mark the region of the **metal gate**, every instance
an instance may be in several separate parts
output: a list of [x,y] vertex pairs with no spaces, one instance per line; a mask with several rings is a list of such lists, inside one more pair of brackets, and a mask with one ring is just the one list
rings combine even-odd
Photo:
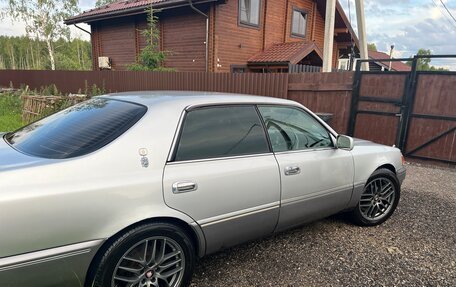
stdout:
[[[398,146],[407,157],[425,160],[434,160],[452,165],[456,165],[456,72],[436,71],[417,71],[417,65],[420,58],[456,58],[456,55],[441,55],[437,56],[416,56],[411,59],[358,60],[354,79],[352,101],[347,133],[352,136],[367,139],[384,144]],[[361,62],[371,62],[407,61],[412,60],[411,72],[375,72],[361,71]]]

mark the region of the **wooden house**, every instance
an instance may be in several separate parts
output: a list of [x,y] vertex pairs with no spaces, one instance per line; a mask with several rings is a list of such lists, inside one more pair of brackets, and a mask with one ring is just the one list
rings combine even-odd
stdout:
[[[151,5],[158,12],[160,35],[160,49],[169,52],[164,66],[180,71],[241,72],[287,72],[290,65],[301,65],[321,66],[325,37],[324,33],[326,1],[322,0],[124,0],[87,11],[66,20],[66,24],[86,23],[90,25],[93,54],[93,69],[99,69],[101,62],[109,59],[112,70],[125,70],[128,64],[135,62],[137,55],[147,43],[141,33],[147,26],[145,9]],[[353,45],[357,46],[358,40],[340,4],[337,2],[335,25],[335,38],[333,52],[333,67],[338,68],[338,59],[347,57]]]

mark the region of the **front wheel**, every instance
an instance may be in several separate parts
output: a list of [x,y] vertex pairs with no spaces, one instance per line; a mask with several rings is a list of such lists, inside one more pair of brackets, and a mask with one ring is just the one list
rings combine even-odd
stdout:
[[108,286],[115,287],[172,287],[187,286],[190,282],[193,270],[195,258],[195,253],[193,245],[191,241],[185,232],[176,226],[165,223],[157,223],[145,225],[135,228],[128,232],[111,244],[104,254],[99,263],[91,286],[102,287]]
[[400,197],[400,184],[395,174],[391,171],[387,169],[380,169],[375,171],[369,179],[364,189],[357,206],[352,212],[352,219],[357,225],[364,226],[373,226],[378,225],[386,221],[394,212],[398,204]]

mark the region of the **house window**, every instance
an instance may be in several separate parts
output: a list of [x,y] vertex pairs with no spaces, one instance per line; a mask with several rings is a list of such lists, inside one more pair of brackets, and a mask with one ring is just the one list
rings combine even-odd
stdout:
[[240,23],[243,24],[257,27],[259,26],[260,10],[260,1],[262,0],[239,0],[239,14]]
[[246,73],[247,71],[248,70],[246,65],[231,65],[231,72],[234,73]]
[[307,18],[307,13],[301,10],[295,9],[293,9],[292,24],[292,35],[295,36],[300,37],[304,37],[306,36]]

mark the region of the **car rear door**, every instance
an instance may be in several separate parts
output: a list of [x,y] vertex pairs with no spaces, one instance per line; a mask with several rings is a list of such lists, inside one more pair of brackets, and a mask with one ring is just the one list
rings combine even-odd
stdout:
[[259,106],[259,110],[262,116],[271,141],[272,146],[280,168],[281,182],[282,189],[280,219],[276,230],[282,230],[300,224],[336,213],[346,208],[351,197],[353,188],[353,160],[351,152],[335,148],[334,139],[325,127],[315,118],[307,112],[299,107],[278,106]]
[[280,201],[280,177],[277,163],[270,149],[260,117],[254,105],[232,105],[230,106],[214,106],[193,108],[186,112],[173,153],[165,167],[163,183],[165,201],[167,205],[191,216],[202,228],[207,242],[206,253],[210,253],[242,242],[272,233],[277,225]]

